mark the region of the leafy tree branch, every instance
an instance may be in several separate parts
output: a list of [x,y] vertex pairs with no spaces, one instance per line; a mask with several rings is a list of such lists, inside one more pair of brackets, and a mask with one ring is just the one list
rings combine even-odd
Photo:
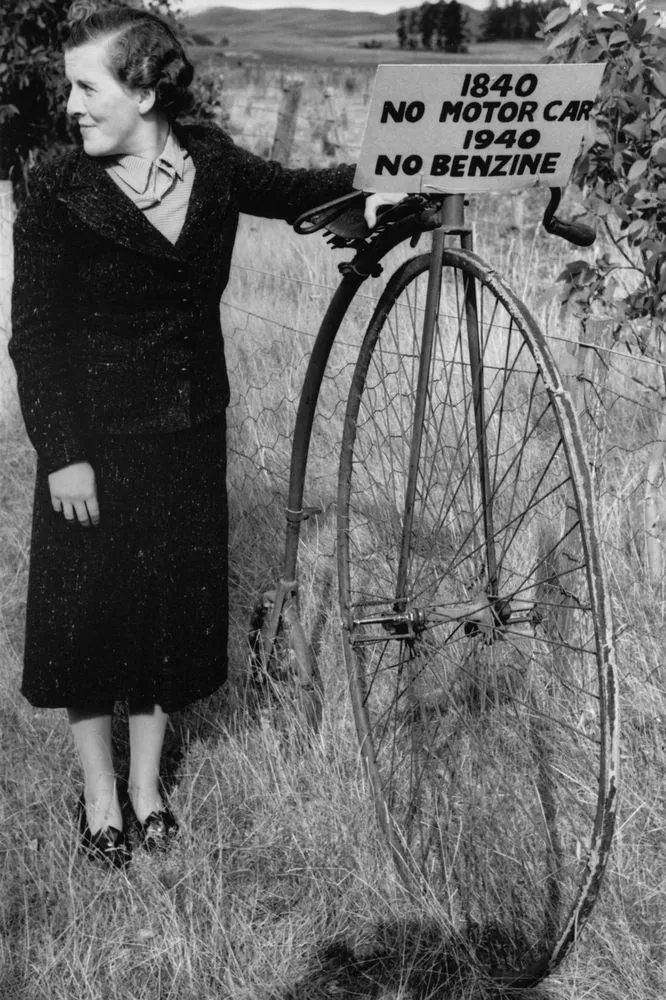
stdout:
[[[565,62],[604,62],[606,66],[598,104],[594,141],[577,163],[574,174],[578,212],[591,216],[605,233],[614,253],[601,252],[593,262],[575,262],[562,272],[560,297],[565,310],[573,310],[583,321],[600,316],[608,318],[612,339],[629,338],[644,351],[662,352],[666,318],[666,74],[666,32],[657,14],[635,0],[627,0],[610,9],[600,0],[589,0],[586,7],[574,12],[567,6],[554,9],[545,21],[545,35],[554,59]],[[622,280],[625,273],[631,272],[631,281]]]

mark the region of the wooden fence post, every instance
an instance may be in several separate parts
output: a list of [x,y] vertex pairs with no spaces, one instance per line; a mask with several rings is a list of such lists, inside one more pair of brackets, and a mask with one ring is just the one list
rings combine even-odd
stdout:
[[322,150],[325,155],[333,158],[339,163],[340,156],[341,144],[336,111],[333,101],[333,92],[331,88],[324,89],[324,97],[326,109],[328,116],[324,123],[324,131],[322,135]]
[[303,78],[294,78],[284,83],[281,107],[279,111],[276,131],[271,154],[271,158],[277,160],[284,166],[288,165],[291,154],[296,128],[298,110],[302,96]]
[[664,519],[665,507],[663,495],[665,476],[666,438],[666,412],[662,416],[658,434],[650,452],[645,485],[645,547],[647,571],[650,581],[656,586],[661,586],[663,578],[664,550]]
[[13,275],[13,255],[12,234],[15,210],[14,205],[12,182],[8,180],[0,180],[0,417],[7,411],[14,392],[14,381],[13,370],[7,352],[7,344],[10,334],[10,304]]
[[510,229],[520,232],[523,228],[524,224],[524,199],[522,190],[511,191],[511,216]]

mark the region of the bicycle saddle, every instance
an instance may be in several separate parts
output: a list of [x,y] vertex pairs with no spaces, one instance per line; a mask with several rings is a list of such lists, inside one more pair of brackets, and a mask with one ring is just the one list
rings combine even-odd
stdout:
[[325,228],[334,234],[348,239],[368,237],[370,231],[365,221],[364,215],[365,197],[363,192],[356,191],[318,206],[304,213],[297,218],[293,225],[294,230],[299,234],[305,235],[313,233]]

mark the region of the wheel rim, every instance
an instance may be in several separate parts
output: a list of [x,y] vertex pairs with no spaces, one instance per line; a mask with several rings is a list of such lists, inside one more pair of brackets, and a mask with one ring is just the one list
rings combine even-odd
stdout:
[[[591,508],[589,480],[572,413],[536,324],[512,295],[472,254],[447,250],[435,337],[408,566],[401,565],[407,466],[428,257],[410,260],[391,280],[371,321],[356,371],[346,419],[340,475],[338,552],[345,644],[356,722],[382,826],[406,877],[436,895],[450,925],[466,934],[482,967],[498,978],[537,980],[562,958],[594,902],[612,833],[615,805],[616,727],[609,617]],[[466,325],[465,281],[474,276],[483,371],[490,513],[482,505]]]

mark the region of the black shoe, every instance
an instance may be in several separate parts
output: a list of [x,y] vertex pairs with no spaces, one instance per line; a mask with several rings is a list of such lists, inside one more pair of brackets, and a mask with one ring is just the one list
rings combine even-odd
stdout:
[[139,823],[141,841],[144,848],[149,851],[162,851],[167,849],[176,837],[179,830],[179,826],[170,809],[166,807],[160,810],[153,811],[144,821]]
[[125,867],[131,859],[131,852],[123,831],[111,826],[102,829],[95,834],[91,834],[88,824],[85,807],[85,800],[82,793],[78,802],[78,813],[79,829],[82,850],[86,853],[91,860],[101,861],[116,868]]

